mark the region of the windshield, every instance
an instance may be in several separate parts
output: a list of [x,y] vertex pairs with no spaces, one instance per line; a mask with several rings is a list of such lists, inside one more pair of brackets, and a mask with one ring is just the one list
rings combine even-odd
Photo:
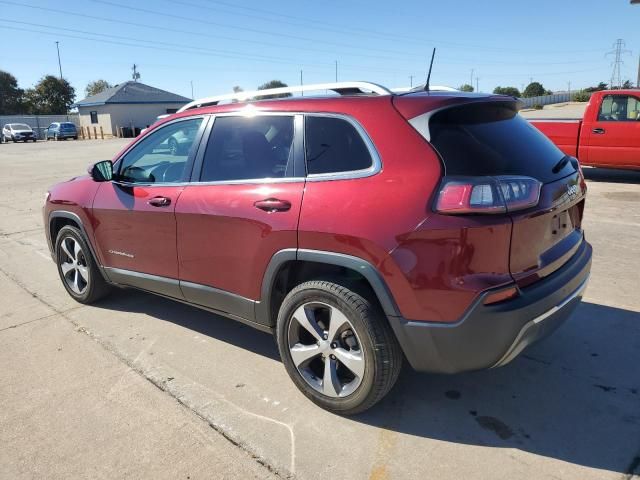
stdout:
[[31,127],[25,124],[10,124],[10,128],[13,130],[31,130]]

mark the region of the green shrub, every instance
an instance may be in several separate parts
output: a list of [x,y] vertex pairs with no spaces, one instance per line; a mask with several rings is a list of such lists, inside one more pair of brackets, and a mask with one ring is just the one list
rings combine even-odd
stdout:
[[573,94],[572,99],[572,101],[577,102],[588,102],[590,98],[590,93],[587,92],[583,90],[582,90]]
[[535,110],[541,110],[545,107],[543,105],[539,104],[534,104],[533,107]]

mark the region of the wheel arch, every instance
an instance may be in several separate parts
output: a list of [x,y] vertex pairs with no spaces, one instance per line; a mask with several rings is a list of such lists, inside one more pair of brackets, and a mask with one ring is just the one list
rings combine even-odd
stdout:
[[341,253],[303,249],[286,249],[278,252],[274,255],[268,265],[263,278],[260,301],[256,303],[256,320],[274,327],[280,304],[290,289],[305,281],[316,279],[333,279],[338,278],[347,280],[347,286],[361,288],[361,293],[371,293],[387,316],[399,316],[400,312],[386,283],[379,272],[372,264],[361,258]]
[[55,245],[58,233],[65,226],[74,226],[78,228],[89,248],[91,254],[101,274],[106,281],[110,281],[100,262],[93,245],[81,219],[77,214],[69,211],[59,210],[54,210],[49,215],[46,235],[52,257],[55,259]]

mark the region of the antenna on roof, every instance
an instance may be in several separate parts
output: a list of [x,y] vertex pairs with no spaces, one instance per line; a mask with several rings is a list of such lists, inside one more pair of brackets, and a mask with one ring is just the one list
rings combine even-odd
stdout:
[[427,92],[431,91],[430,90],[430,80],[433,64],[436,51],[436,49],[434,46],[433,50],[427,78],[426,83],[424,89]]

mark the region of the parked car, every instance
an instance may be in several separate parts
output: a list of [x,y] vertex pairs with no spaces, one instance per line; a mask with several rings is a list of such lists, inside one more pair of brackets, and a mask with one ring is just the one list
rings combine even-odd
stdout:
[[588,166],[640,170],[640,90],[609,90],[593,92],[582,119],[551,120],[531,120],[532,124],[546,135],[566,154],[578,158],[581,163]]
[[[51,187],[44,208],[46,236],[62,282],[69,295],[80,303],[93,303],[116,286],[133,287],[181,301],[275,334],[282,361],[293,382],[312,402],[341,415],[364,411],[385,396],[397,380],[404,358],[418,371],[452,373],[503,366],[565,321],[580,302],[589,277],[592,251],[581,229],[587,188],[578,162],[561,151],[517,113],[519,105],[512,97],[454,92],[415,92],[397,95],[380,86],[360,81],[244,93],[248,97],[301,91],[330,89],[342,95],[324,98],[303,97],[224,104],[232,95],[199,100],[152,127],[111,160],[94,163],[87,174]],[[168,140],[184,130],[196,131],[179,155],[167,150]]]
[[[170,114],[161,114],[156,117],[156,119],[152,125],[170,116]],[[142,135],[145,131],[147,131],[150,126],[148,126],[142,129],[141,129],[140,133],[138,136]]]
[[75,124],[71,122],[54,122],[47,128],[46,133],[46,140],[52,139],[56,140],[65,140],[69,138],[78,139],[78,133],[77,128]]
[[9,141],[10,140],[14,142],[22,141],[26,142],[32,140],[30,141],[36,142],[36,136],[31,127],[28,125],[20,123],[5,124],[2,131],[2,135],[5,141]]

